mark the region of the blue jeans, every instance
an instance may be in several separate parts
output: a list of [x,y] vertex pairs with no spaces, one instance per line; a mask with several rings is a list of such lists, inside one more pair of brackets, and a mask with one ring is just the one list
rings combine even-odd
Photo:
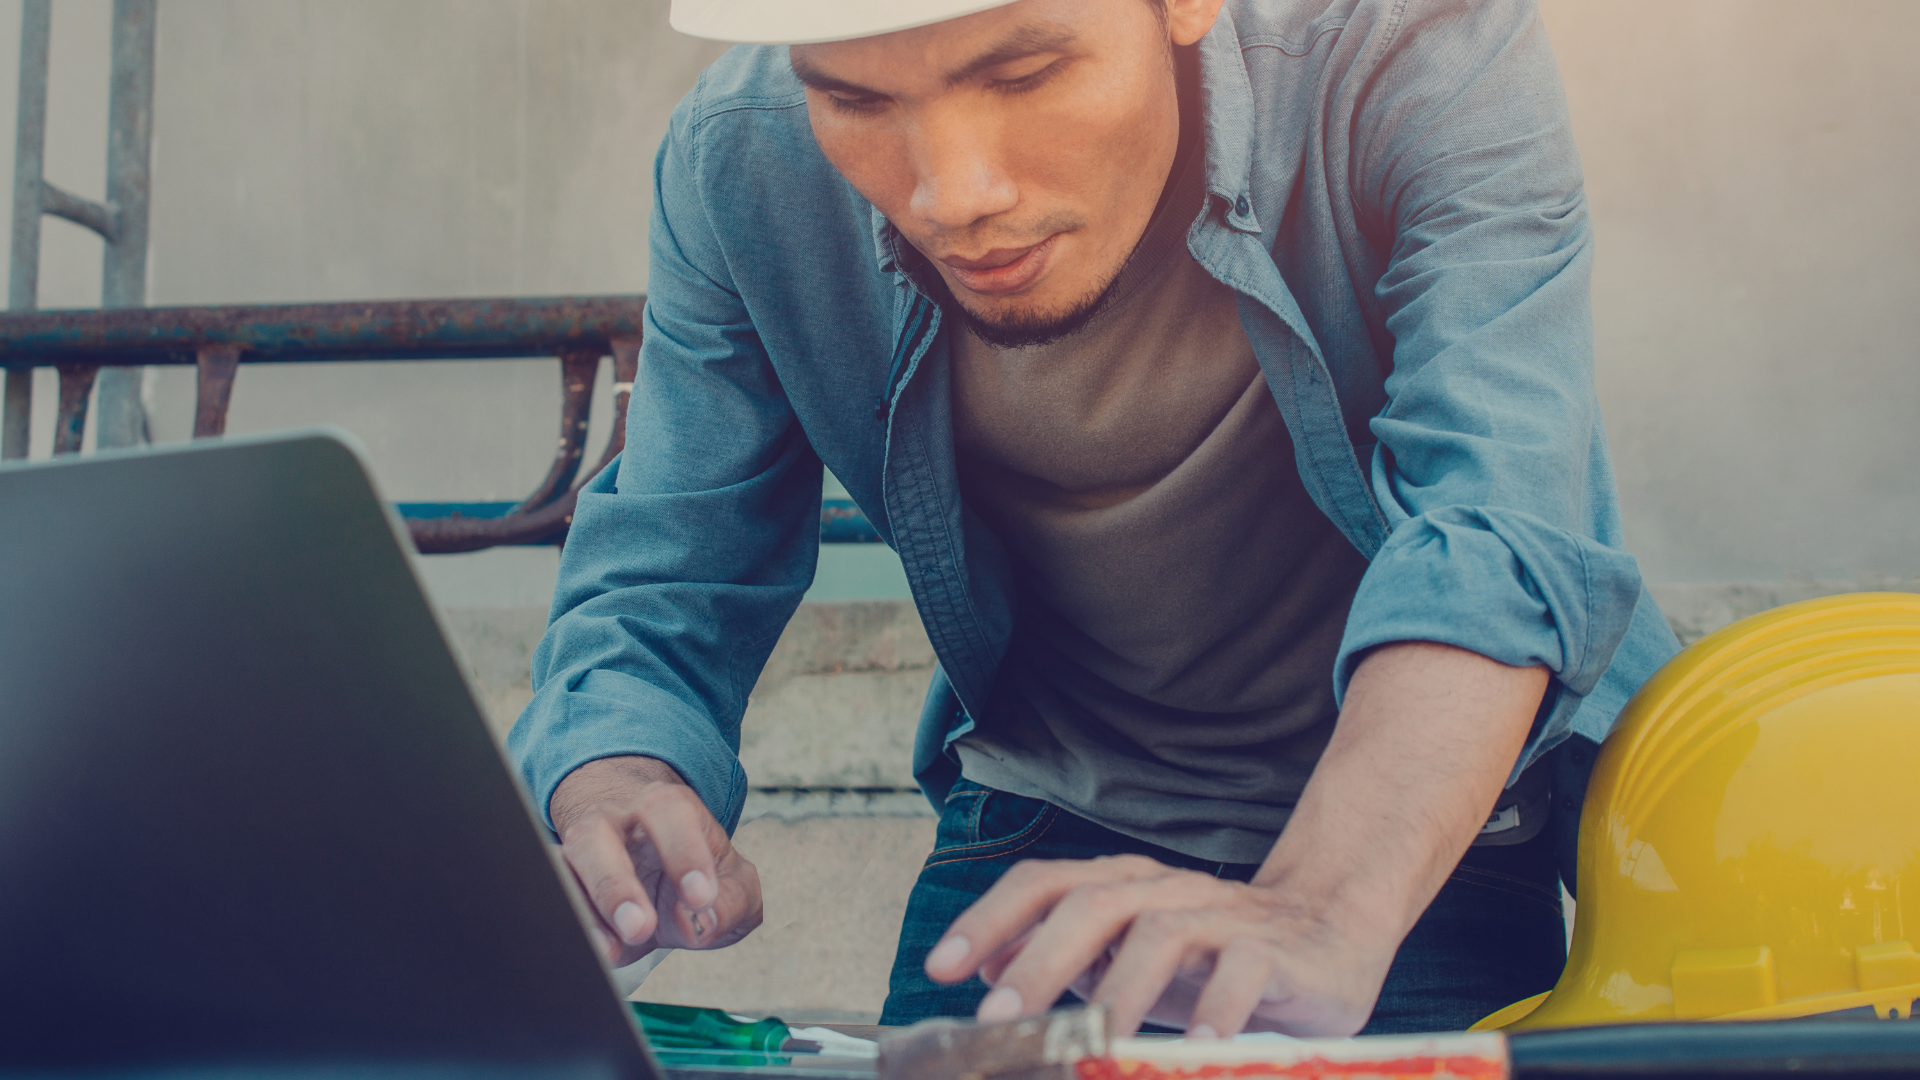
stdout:
[[[1471,848],[1399,948],[1365,1034],[1461,1029],[1503,1006],[1554,987],[1565,961],[1565,932],[1559,896],[1557,863],[1548,833],[1516,846]],[[970,1016],[988,989],[977,977],[955,986],[936,985],[923,972],[924,957],[951,923],[1015,863],[1027,859],[1081,859],[1123,853],[1146,855],[1168,865],[1245,882],[1258,870],[1257,864],[1206,862],[1120,834],[1047,803],[960,780],[951,791],[939,823],[936,844],[909,898],[881,1024],[904,1024],[935,1016]]]

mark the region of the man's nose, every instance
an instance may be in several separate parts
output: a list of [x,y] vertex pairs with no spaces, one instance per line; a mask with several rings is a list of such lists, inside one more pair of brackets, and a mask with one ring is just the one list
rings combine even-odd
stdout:
[[983,219],[1011,210],[1019,200],[1018,188],[1002,164],[993,125],[984,125],[962,114],[924,118],[913,138],[914,189],[908,208],[917,219],[942,230],[963,229]]

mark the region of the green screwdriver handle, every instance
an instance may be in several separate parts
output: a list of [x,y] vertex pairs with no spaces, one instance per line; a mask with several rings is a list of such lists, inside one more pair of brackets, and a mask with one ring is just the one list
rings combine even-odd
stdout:
[[732,1049],[779,1053],[790,1036],[789,1026],[775,1017],[757,1021],[739,1020],[719,1009],[629,1001],[630,1007],[639,1019],[649,1042],[656,1047],[682,1049]]

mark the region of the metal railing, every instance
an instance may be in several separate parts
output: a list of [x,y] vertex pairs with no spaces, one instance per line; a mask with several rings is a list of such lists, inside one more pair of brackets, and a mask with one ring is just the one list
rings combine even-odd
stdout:
[[[612,432],[589,478],[624,449],[626,406],[637,367],[644,296],[519,298],[17,312],[0,315],[0,368],[30,376],[33,367],[55,367],[61,380],[54,453],[77,453],[87,421],[89,392],[102,369],[192,364],[197,370],[194,437],[222,435],[233,385],[241,365],[259,363],[522,358],[545,355],[558,358],[562,386],[559,447],[546,475],[527,497],[515,503],[407,503],[399,506],[421,553],[467,552],[500,545],[562,542],[571,521],[584,454],[593,387],[603,358],[612,357],[614,398]],[[822,510],[822,542],[876,542],[880,537],[850,500],[826,500]]]
[[[615,394],[612,433],[590,477],[624,448],[626,406],[637,363],[644,296],[606,296],[203,307],[145,308],[154,80],[156,0],[114,0],[106,198],[96,203],[55,186],[44,177],[51,0],[23,0],[8,313],[0,317],[0,367],[5,369],[4,409],[0,409],[0,459],[26,458],[29,449],[34,367],[57,368],[59,385],[53,453],[79,452],[94,391],[98,387],[97,445],[114,448],[148,441],[139,370],[146,365],[195,365],[198,371],[194,437],[223,434],[233,382],[242,363],[517,358],[550,354],[559,360],[562,389],[559,445],[546,477],[518,503],[400,503],[418,549],[424,553],[461,552],[507,544],[561,543],[576,502],[593,388],[602,359],[612,357]],[[101,310],[37,311],[42,219],[50,214],[94,231],[104,242]],[[821,539],[826,542],[876,542],[878,535],[851,500],[823,501]]]
[[[48,215],[64,218],[98,234],[103,239],[102,308],[137,308],[145,302],[154,74],[155,0],[115,0],[113,9],[106,199],[97,203],[56,187],[44,177],[48,62],[51,22],[51,0],[23,0],[8,305],[11,312],[31,311],[37,306],[42,217]],[[126,446],[148,441],[140,395],[141,374],[137,368],[110,369],[100,386],[101,421],[97,441],[102,446]],[[3,422],[0,426],[0,458],[15,459],[27,456],[32,409],[31,372],[9,372],[5,380]],[[81,388],[62,384],[62,397]]]

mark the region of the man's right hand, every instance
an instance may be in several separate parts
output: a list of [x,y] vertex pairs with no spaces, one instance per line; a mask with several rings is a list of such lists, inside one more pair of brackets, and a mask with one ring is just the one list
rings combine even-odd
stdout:
[[710,949],[732,944],[756,928],[762,920],[762,900],[756,867],[734,850],[726,833],[677,771],[662,761],[645,757],[625,756],[593,760],[569,773],[553,792],[548,808],[566,859],[598,920],[589,930],[610,964],[617,967],[635,962],[657,948]]

